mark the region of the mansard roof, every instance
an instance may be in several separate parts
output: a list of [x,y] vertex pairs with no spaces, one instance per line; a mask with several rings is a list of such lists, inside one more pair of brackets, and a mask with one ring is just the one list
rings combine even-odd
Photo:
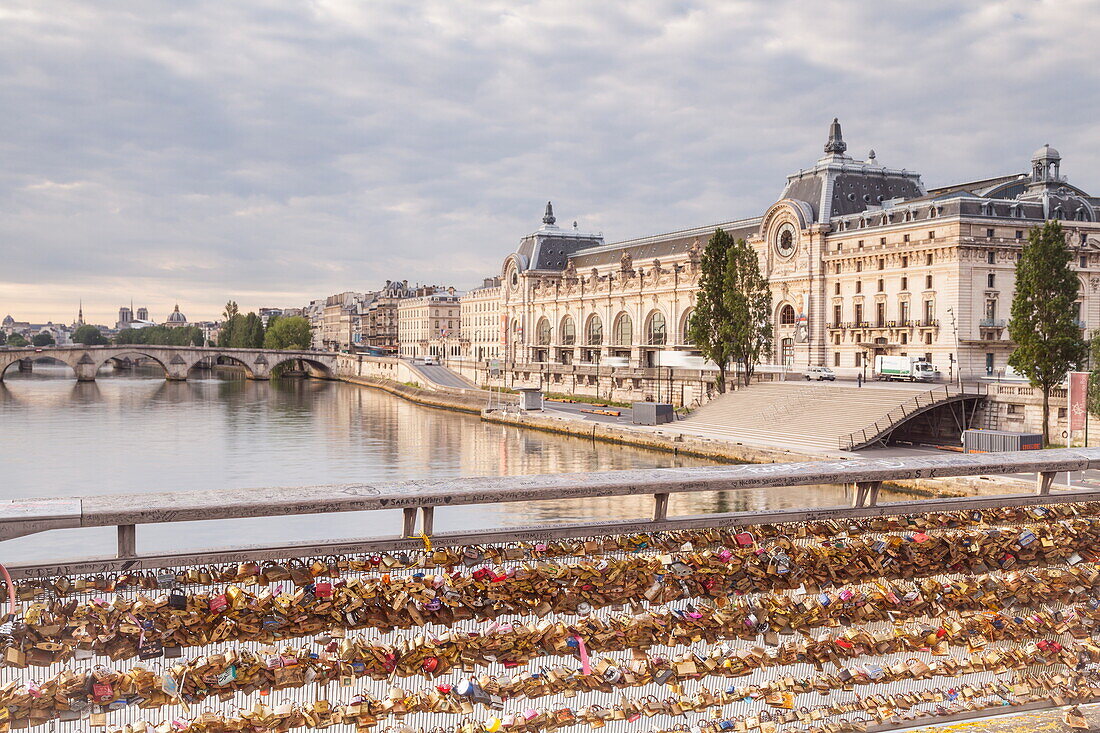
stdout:
[[734,238],[747,238],[757,234],[762,218],[757,218],[738,220],[638,238],[586,249],[578,252],[569,258],[576,269],[582,271],[619,262],[624,254],[629,255],[634,263],[647,263],[655,259],[669,259],[685,254],[697,241],[702,247],[717,228],[722,228]]
[[[917,172],[880,165],[873,149],[864,161],[848,156],[839,121],[832,120],[824,155],[811,167],[790,175],[779,200],[789,199],[803,203],[811,210],[813,223],[830,225],[834,231],[886,225],[952,216],[1001,217],[1040,221],[1051,218],[1100,221],[1100,199],[1068,183],[1057,173],[1061,155],[1048,145],[1036,152],[1054,167],[1044,172],[1036,168],[1033,174],[1010,173],[926,190]],[[586,234],[558,227],[549,201],[541,228],[522,239],[515,253],[521,270],[563,271],[571,262],[578,272],[618,263],[627,255],[636,264],[671,259],[688,252],[697,241],[702,247],[717,228],[722,228],[736,238],[748,238],[758,234],[764,217],[747,218],[605,244],[601,234]],[[1034,177],[1044,175],[1039,187]]]

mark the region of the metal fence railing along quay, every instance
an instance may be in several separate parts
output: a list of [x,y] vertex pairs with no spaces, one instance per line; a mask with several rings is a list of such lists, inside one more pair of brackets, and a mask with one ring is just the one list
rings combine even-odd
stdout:
[[884,416],[864,428],[839,437],[838,442],[839,449],[848,451],[867,446],[881,439],[890,432],[892,428],[918,414],[945,403],[952,398],[978,398],[988,396],[988,387],[981,383],[974,385],[945,385],[921,393],[891,410]]

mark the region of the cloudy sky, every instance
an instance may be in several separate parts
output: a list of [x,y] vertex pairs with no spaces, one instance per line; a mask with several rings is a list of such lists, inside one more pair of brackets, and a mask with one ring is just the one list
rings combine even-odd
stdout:
[[495,272],[520,236],[538,226],[545,200],[552,199],[560,219],[615,240],[757,214],[778,197],[787,174],[817,160],[832,116],[840,116],[852,155],[874,147],[882,164],[919,170],[929,186],[1027,169],[1029,153],[1047,141],[1062,150],[1064,174],[1087,190],[1100,192],[1100,4],[1094,0],[882,2],[819,0],[592,2],[588,0],[369,0],[145,0],[0,0],[0,312],[31,320],[70,320],[81,297],[89,320],[112,324],[119,305],[132,299],[163,319],[176,301],[191,319],[215,317],[228,297],[247,307],[293,305],[345,289],[368,290],[391,278],[469,287]]

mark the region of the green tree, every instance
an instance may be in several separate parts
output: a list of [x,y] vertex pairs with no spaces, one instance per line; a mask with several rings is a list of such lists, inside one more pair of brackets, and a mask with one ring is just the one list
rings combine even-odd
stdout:
[[302,350],[310,348],[311,338],[310,325],[308,319],[298,316],[276,318],[270,319],[266,332],[263,347],[270,349],[295,350]]
[[147,336],[147,332],[151,329],[137,329],[127,328],[119,331],[115,338],[115,343],[120,345],[137,344],[144,344]]
[[772,296],[768,281],[760,271],[758,255],[743,239],[739,239],[728,251],[724,287],[725,311],[729,320],[728,328],[732,345],[731,355],[734,360],[741,363],[744,385],[748,385],[761,356],[772,349],[772,324],[770,315]]
[[1067,372],[1085,360],[1088,348],[1077,325],[1074,306],[1079,294],[1079,279],[1070,266],[1070,253],[1059,221],[1049,221],[1041,228],[1032,228],[1016,268],[1016,286],[1008,329],[1016,347],[1008,360],[1009,365],[1028,378],[1031,385],[1041,389],[1043,394],[1042,431],[1044,445],[1049,442],[1049,399],[1051,390],[1063,381]]
[[96,327],[91,325],[86,324],[79,327],[73,332],[72,339],[75,343],[91,346],[94,345],[103,345],[109,342]]
[[34,346],[39,347],[54,345],[56,342],[53,336],[48,332],[40,332],[33,337],[32,342]]
[[1090,343],[1090,362],[1091,368],[1089,376],[1087,409],[1091,415],[1100,416],[1100,330],[1093,332]]
[[716,387],[720,393],[725,391],[725,377],[729,361],[733,353],[733,335],[725,295],[729,254],[734,242],[728,233],[719,228],[708,241],[701,258],[699,284],[695,308],[692,312],[688,325],[689,340],[698,348],[704,357],[716,363],[720,371]]
[[245,336],[244,330],[246,327],[246,317],[238,313],[234,315],[229,319],[223,322],[223,326],[218,339],[218,345],[222,347],[242,347],[241,341]]
[[257,314],[250,312],[246,318],[249,336],[248,340],[250,348],[262,348],[264,343],[264,328],[262,320]]
[[228,322],[238,315],[239,311],[238,305],[235,301],[231,300],[227,302],[227,303],[223,311],[223,321]]
[[222,344],[232,348],[261,348],[263,343],[263,328],[262,321],[253,311],[244,316],[238,314],[228,321],[229,335],[228,344]]
[[7,337],[7,343],[9,346],[20,347],[25,347],[29,345],[29,342],[21,334],[13,333]]

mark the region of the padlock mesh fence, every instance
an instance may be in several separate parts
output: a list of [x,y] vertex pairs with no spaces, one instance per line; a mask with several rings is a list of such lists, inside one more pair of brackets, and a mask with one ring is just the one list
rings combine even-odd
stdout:
[[0,697],[6,727],[151,733],[286,730],[302,728],[530,733],[605,727],[612,731],[863,731],[915,719],[931,722],[968,711],[1000,711],[1037,703],[1063,705],[1100,696],[1098,628],[1100,621],[1100,505],[1069,504],[828,522],[685,530],[539,543],[441,548],[377,555],[315,557],[79,577],[51,576],[19,581],[19,613],[4,629]]

